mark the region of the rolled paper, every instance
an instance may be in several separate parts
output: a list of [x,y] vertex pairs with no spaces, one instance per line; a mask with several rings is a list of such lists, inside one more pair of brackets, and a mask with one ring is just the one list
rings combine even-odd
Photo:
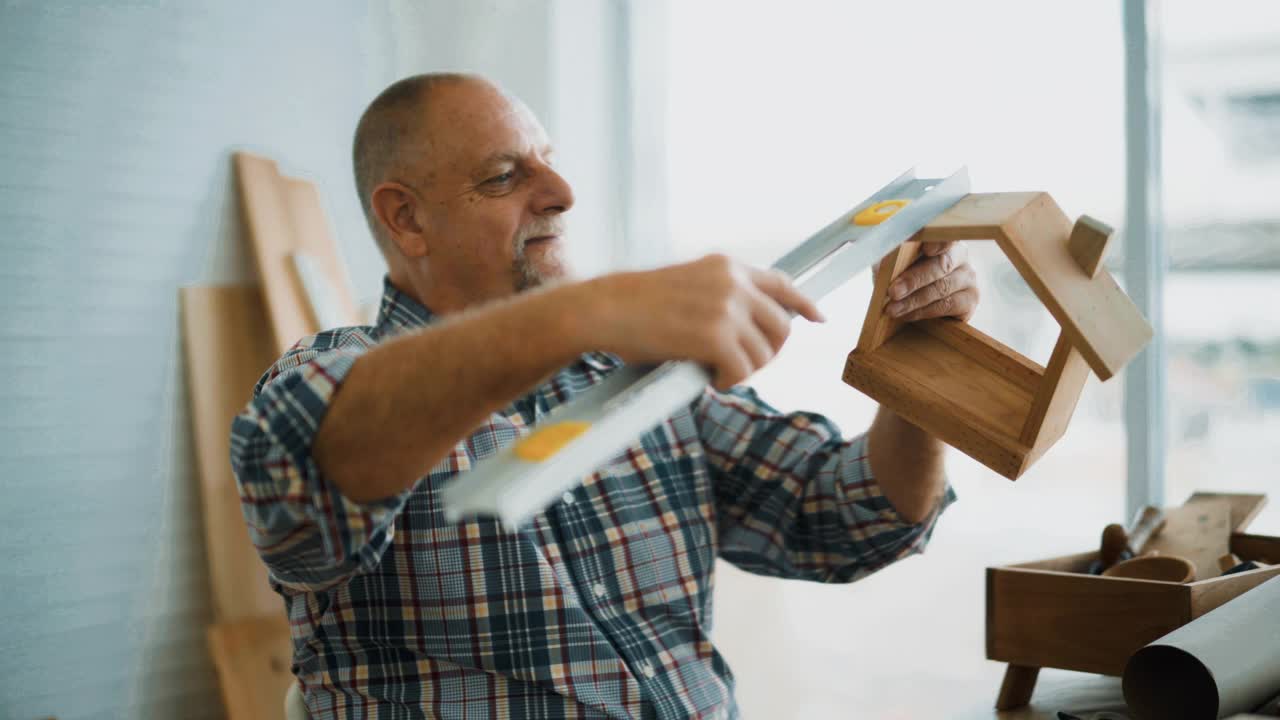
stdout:
[[1274,577],[1140,649],[1129,659],[1123,674],[1122,686],[1126,703],[1138,720],[1194,720],[1215,719],[1250,711],[1280,692],[1280,596],[1280,577]]

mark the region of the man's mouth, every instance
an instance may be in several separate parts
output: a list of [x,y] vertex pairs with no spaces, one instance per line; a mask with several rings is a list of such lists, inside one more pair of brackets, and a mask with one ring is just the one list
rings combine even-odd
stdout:
[[543,235],[530,238],[525,242],[526,245],[555,240],[559,238],[559,235]]

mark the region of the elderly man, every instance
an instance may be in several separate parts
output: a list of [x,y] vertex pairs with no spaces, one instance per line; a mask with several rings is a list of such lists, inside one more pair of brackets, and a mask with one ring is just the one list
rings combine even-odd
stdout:
[[[554,168],[547,135],[525,105],[479,77],[441,74],[412,77],[393,84],[373,101],[359,123],[354,142],[355,181],[372,230],[389,268],[376,325],[332,330],[302,340],[267,372],[232,429],[232,458],[250,531],[292,621],[295,673],[313,717],[683,718],[736,716],[733,675],[710,640],[714,559],[718,556],[754,573],[824,582],[851,582],[924,548],[938,513],[954,497],[944,480],[942,444],[883,409],[866,434],[848,440],[817,414],[780,414],[739,383],[773,357],[788,336],[789,310],[819,321],[819,311],[782,276],[713,256],[678,266],[573,281],[566,266],[563,216],[575,202],[570,187]],[[650,363],[675,358],[696,360],[711,369],[715,385],[516,532],[487,517],[446,523],[437,495],[444,484],[526,432],[548,412],[625,363]],[[978,299],[973,272],[956,248],[943,247],[904,273],[888,311],[909,319],[971,315]]]

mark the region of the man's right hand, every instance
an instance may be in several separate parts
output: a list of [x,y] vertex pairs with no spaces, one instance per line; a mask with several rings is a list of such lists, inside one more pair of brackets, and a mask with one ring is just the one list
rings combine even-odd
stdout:
[[709,368],[717,388],[726,389],[741,381],[774,356],[789,334],[791,309],[811,320],[822,320],[818,310],[780,273],[749,268],[722,256],[710,256],[694,262],[645,272],[618,273],[579,283],[552,286],[457,313],[422,328],[384,341],[360,355],[336,390],[316,432],[311,453],[321,472],[350,500],[365,502],[389,497],[413,485],[481,423],[588,350],[608,350],[633,363],[654,363],[672,359],[693,360]]
[[686,359],[701,363],[712,373],[714,387],[724,390],[744,380],[778,353],[790,332],[790,311],[814,322],[826,321],[815,305],[795,288],[790,279],[780,271],[755,269],[716,253],[691,262],[650,271],[615,273],[584,283],[592,326],[587,330],[596,348],[613,353],[630,363],[655,363],[672,359]]

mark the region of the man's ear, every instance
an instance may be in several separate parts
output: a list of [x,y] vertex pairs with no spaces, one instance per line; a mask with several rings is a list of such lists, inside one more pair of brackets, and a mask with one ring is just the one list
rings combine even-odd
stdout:
[[396,182],[384,182],[374,188],[371,197],[371,206],[384,232],[406,257],[414,258],[423,257],[429,254],[423,219],[424,208],[420,197],[413,189]]

